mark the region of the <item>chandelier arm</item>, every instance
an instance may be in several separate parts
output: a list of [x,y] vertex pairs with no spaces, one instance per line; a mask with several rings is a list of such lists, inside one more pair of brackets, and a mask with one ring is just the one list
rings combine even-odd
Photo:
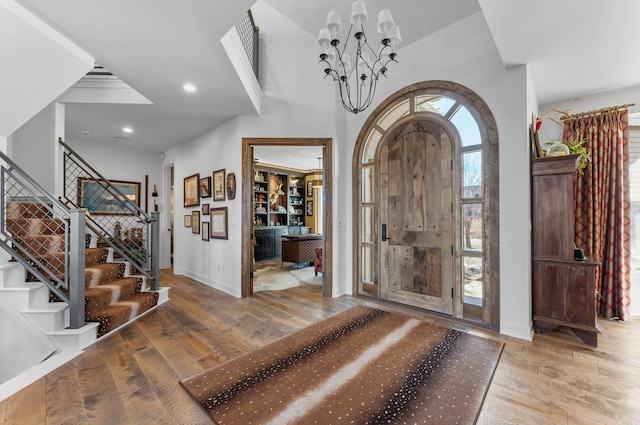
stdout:
[[[356,110],[355,109],[351,103],[351,100],[349,95],[347,94],[346,98],[349,102],[348,105],[345,101],[345,96],[343,92],[343,81],[340,81],[338,85],[340,94],[341,101],[345,109],[350,112],[356,113],[358,112],[353,112]],[[345,88],[348,92],[348,84]]]
[[[363,110],[367,108],[372,102],[374,97],[377,84],[377,76],[372,76],[372,77],[369,82],[369,89],[367,98],[365,102],[361,107]],[[364,85],[364,80],[363,83]]]

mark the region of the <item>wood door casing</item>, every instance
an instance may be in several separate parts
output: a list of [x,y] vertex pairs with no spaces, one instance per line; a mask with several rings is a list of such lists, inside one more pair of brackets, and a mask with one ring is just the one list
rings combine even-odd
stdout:
[[384,141],[380,151],[379,166],[381,189],[379,193],[380,216],[379,229],[386,225],[388,241],[380,243],[380,294],[382,298],[448,314],[453,314],[453,265],[454,261],[453,246],[453,211],[458,211],[453,207],[452,184],[452,141],[440,122],[433,120],[422,119],[403,124],[393,135]]

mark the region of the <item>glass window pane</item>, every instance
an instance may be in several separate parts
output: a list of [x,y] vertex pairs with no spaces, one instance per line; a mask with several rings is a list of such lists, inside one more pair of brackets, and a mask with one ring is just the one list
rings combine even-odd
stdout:
[[462,105],[455,113],[451,119],[451,122],[456,126],[461,138],[461,146],[471,146],[481,144],[482,140],[479,127],[476,121],[468,110]]
[[362,242],[368,242],[373,243],[373,207],[362,207]]
[[374,254],[372,246],[362,246],[362,279],[363,283],[373,284],[373,278],[374,274],[373,269],[374,262],[373,255]]
[[373,167],[363,167],[362,172],[362,203],[373,203],[374,184]]
[[370,133],[366,143],[365,148],[363,154],[362,163],[365,164],[373,162],[375,158],[375,152],[382,135],[380,132],[375,129],[373,129]]
[[483,250],[482,242],[483,226],[482,204],[462,204],[462,223],[463,227],[462,231],[463,239],[462,244],[463,250],[479,251]]
[[398,104],[387,112],[377,123],[382,129],[386,130],[394,123],[401,118],[409,114],[410,110],[408,109],[410,108],[409,99],[408,99]]
[[416,104],[415,108],[417,112],[433,112],[438,113],[443,116],[447,114],[451,108],[455,104],[455,100],[450,98],[436,95],[428,95],[424,96],[416,96]]
[[463,188],[462,195],[464,199],[473,199],[482,198],[483,192],[483,178],[482,155],[482,151],[474,151],[470,152],[462,153],[462,180]]
[[482,269],[483,259],[474,257],[463,257],[463,303],[479,306],[483,306],[483,271]]

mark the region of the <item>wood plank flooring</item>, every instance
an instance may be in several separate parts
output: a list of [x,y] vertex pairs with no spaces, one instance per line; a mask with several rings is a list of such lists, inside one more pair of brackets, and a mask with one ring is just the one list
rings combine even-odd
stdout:
[[[73,360],[0,403],[0,424],[12,425],[109,424],[209,424],[213,423],[179,385],[179,380],[261,346],[356,304],[363,303],[406,314],[444,325],[454,322],[414,309],[346,296],[335,299],[323,298],[318,286],[297,287],[283,291],[260,292],[247,299],[239,299],[164,270],[161,275],[161,286],[171,286],[170,301],[134,323],[102,339]],[[532,343],[502,336],[466,325],[454,324],[459,330],[462,326],[472,333],[504,341],[506,345],[483,407],[478,423],[485,425],[536,425],[547,424],[580,425],[640,425],[640,318],[635,318],[626,323],[603,321],[598,348],[587,347],[567,330],[536,336]]]

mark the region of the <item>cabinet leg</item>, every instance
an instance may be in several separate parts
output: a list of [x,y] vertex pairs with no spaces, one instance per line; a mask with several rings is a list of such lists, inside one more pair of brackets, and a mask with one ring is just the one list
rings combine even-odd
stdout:
[[578,329],[571,329],[573,333],[581,339],[584,343],[589,345],[592,346],[597,347],[597,332],[593,331],[589,331]]

